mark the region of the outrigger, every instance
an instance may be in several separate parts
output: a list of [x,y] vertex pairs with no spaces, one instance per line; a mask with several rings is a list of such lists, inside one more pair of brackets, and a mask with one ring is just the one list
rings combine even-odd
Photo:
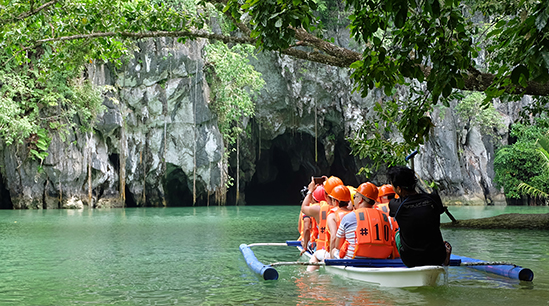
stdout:
[[[435,286],[439,284],[439,278],[448,273],[448,266],[427,266],[407,268],[400,259],[326,259],[323,263],[295,262],[279,262],[268,264],[261,263],[254,254],[250,247],[261,246],[295,246],[301,251],[301,241],[287,241],[283,243],[271,243],[241,244],[240,249],[248,265],[254,272],[259,274],[266,280],[277,280],[279,275],[275,267],[285,265],[315,265],[324,266],[326,271],[359,280],[385,287],[410,287]],[[524,281],[533,281],[534,273],[529,269],[508,263],[500,262],[489,262],[461,256],[452,255],[449,266],[459,266],[468,267],[500,275],[509,278]],[[307,251],[303,256],[308,259],[313,255]]]

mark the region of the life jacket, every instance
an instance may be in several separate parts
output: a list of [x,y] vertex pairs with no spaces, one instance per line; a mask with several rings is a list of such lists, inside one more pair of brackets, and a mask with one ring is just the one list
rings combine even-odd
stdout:
[[329,245],[329,236],[327,228],[327,218],[329,213],[332,208],[327,202],[321,200],[320,205],[320,220],[318,220],[318,237],[316,240],[317,246],[317,250],[328,249]]
[[[312,244],[317,239],[318,235],[318,229],[317,224],[315,218],[310,218],[311,225],[311,229],[310,240],[309,240]],[[299,214],[298,231],[300,234],[299,238],[296,240],[301,241],[303,240],[304,219],[305,215],[300,210]],[[314,203],[310,206],[319,205],[318,203]]]
[[311,220],[311,233],[310,242],[313,243],[317,241],[319,233],[318,225],[315,218],[310,218]]
[[[389,220],[391,224],[393,241],[394,243],[394,237],[399,228],[399,226],[397,222],[394,217],[389,217]],[[373,207],[375,208],[382,211],[388,215],[389,213],[389,204],[387,203],[378,204]],[[391,257],[392,258],[398,258],[400,257],[398,249],[395,242],[394,244],[393,242],[393,251]]]
[[389,206],[388,208],[389,204],[387,203],[376,203],[374,206],[374,208],[378,209],[384,212],[385,213],[389,214]]
[[[336,228],[339,228],[342,218],[349,213],[354,211],[343,210],[338,207],[332,211],[333,212],[330,212],[335,214],[336,224]],[[341,239],[339,245],[334,248],[341,249],[345,241],[345,239]],[[331,235],[335,235],[337,233],[330,233],[328,229],[328,238],[332,237],[331,236]],[[330,248],[331,250],[331,245]]]
[[356,214],[357,226],[355,233],[356,239],[355,252],[354,250],[353,258],[358,256],[363,257],[385,259],[392,255],[394,241],[393,230],[392,230],[388,215],[377,209],[367,208],[361,208],[353,212]]

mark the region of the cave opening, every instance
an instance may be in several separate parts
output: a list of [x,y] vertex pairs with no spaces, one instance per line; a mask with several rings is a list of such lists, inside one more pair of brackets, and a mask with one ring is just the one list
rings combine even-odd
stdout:
[[4,180],[1,173],[0,174],[0,209],[13,209],[13,205],[9,191],[6,187],[4,183]]
[[273,140],[270,148],[262,150],[260,159],[256,163],[256,170],[251,181],[245,186],[246,204],[253,205],[300,205],[303,198],[300,191],[310,182],[311,176],[332,175],[340,177],[348,185],[358,186],[359,182],[358,171],[354,158],[350,153],[351,149],[346,141],[342,138],[336,143],[331,164],[327,160],[324,146],[319,141],[318,146],[318,158],[315,162],[314,137],[304,133],[296,133],[295,135],[287,134],[282,135]]
[[270,172],[267,178],[261,179],[262,174],[254,175],[252,180],[246,187],[245,191],[247,203],[253,205],[299,205],[302,200],[300,191],[307,183],[310,179],[310,171],[306,171],[305,167],[300,165],[298,169],[293,169],[291,162],[291,155],[280,148],[274,147],[270,153]]
[[134,207],[138,207],[134,194],[130,191],[130,187],[129,189],[128,185],[125,185],[125,207],[130,207],[130,208]]
[[176,206],[193,206],[193,197],[192,190],[188,186],[188,177],[181,168],[170,163],[166,163],[166,176],[164,180],[165,193],[166,205],[171,207]]
[[116,172],[119,172],[120,168],[120,161],[119,154],[115,153],[110,153],[108,157],[110,162],[114,168]]

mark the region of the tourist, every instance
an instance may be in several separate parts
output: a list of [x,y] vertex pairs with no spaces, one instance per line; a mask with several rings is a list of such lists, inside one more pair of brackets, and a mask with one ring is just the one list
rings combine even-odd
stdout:
[[325,201],[321,201],[319,205],[311,205],[313,201],[312,195],[316,188],[321,185],[314,182],[314,177],[308,185],[308,193],[302,203],[302,212],[309,217],[313,217],[318,225],[318,237],[316,240],[316,250],[325,249],[327,244],[329,242],[327,236],[327,218],[331,209],[333,208],[331,198],[326,195],[330,193],[335,186],[343,185],[343,182],[338,178],[333,176],[324,180],[323,186],[325,193]]
[[[337,258],[337,257],[349,259],[356,258],[379,258],[384,259],[390,257],[392,252],[393,247],[391,233],[391,226],[387,215],[377,209],[373,208],[378,196],[378,188],[372,183],[368,182],[360,185],[356,191],[354,201],[355,209],[353,213],[349,213],[343,218],[336,234],[335,244],[339,248],[334,248],[331,252],[332,257]],[[344,245],[341,241],[345,241]]]
[[[384,184],[378,188],[379,192],[377,202],[374,208],[378,209],[382,211],[387,214],[389,214],[389,202],[396,197],[398,197],[395,192],[392,185],[388,184]],[[391,236],[394,237],[399,228],[397,221],[392,217],[388,217],[391,224],[392,230]],[[392,258],[396,258],[400,257],[396,243],[393,243],[393,249]]]
[[[318,237],[316,240],[316,247],[310,262],[318,262],[324,259],[329,242],[327,232],[327,218],[333,208],[333,203],[331,198],[325,196],[326,202],[322,201],[319,205],[311,205],[312,201],[312,195],[317,188],[321,185],[317,184],[313,178],[308,186],[308,193],[302,204],[302,212],[306,215],[315,219],[318,225]],[[323,183],[323,187],[325,191],[325,195],[330,193],[336,186],[343,185],[343,182],[338,178],[333,176],[326,179]],[[319,267],[309,266],[307,270],[311,271],[316,269]]]
[[328,237],[330,242],[326,250],[328,251],[334,247],[339,248],[340,246],[336,242],[336,233],[343,217],[349,213],[353,211],[353,206],[348,204],[351,202],[351,191],[347,186],[339,185],[334,188],[330,194],[333,202],[337,208],[333,210],[328,216],[327,224],[328,226]]
[[379,193],[377,201],[376,208],[380,209],[385,212],[388,213],[388,204],[392,199],[396,197],[396,194],[391,184],[384,184],[378,188],[379,192]]
[[396,242],[402,261],[407,267],[411,267],[429,265],[441,265],[448,262],[451,249],[450,245],[443,240],[440,228],[440,216],[444,211],[441,199],[437,194],[431,194],[417,193],[415,189],[417,181],[414,171],[404,166],[397,166],[389,169],[388,173],[389,179],[395,191],[399,198],[391,200],[389,204],[390,216],[395,218],[399,225],[400,229],[395,238]]
[[[300,233],[298,240],[302,242],[302,248],[301,255],[308,250],[313,253],[316,246],[316,241],[318,237],[318,228],[316,220],[306,215],[300,211],[298,225],[298,229]],[[324,189],[323,185],[318,185],[312,194],[312,202],[309,206],[318,205],[322,202],[326,202]]]

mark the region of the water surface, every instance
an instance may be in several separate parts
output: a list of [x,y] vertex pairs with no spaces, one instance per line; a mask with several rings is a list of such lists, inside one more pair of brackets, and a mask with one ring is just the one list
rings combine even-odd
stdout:
[[[440,287],[398,289],[377,287],[320,271],[311,273],[299,266],[278,267],[280,278],[276,281],[264,281],[248,268],[238,248],[241,243],[282,242],[297,238],[296,226],[299,206],[243,206],[238,207],[153,208],[78,210],[0,210],[0,305],[284,305],[549,305],[549,236],[547,231],[521,230],[481,230],[443,229],[444,238],[452,242],[454,254],[492,261],[507,261],[532,269],[535,274],[534,282],[520,282],[466,268],[450,267],[448,284]],[[450,207],[451,213],[458,219],[484,217],[510,212],[529,213],[549,213],[549,207]],[[298,251],[290,247],[255,247],[254,253],[263,263],[298,260]]]

